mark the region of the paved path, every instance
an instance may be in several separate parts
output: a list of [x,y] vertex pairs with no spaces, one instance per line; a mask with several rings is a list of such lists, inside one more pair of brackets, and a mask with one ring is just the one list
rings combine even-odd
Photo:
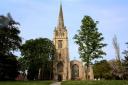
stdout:
[[61,85],[61,82],[52,82],[54,83],[50,84],[51,85]]

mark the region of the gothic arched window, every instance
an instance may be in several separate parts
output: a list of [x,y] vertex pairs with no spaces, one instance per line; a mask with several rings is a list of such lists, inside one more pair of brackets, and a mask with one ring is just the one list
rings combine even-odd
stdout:
[[58,48],[62,48],[62,40],[58,40]]
[[78,65],[74,64],[72,67],[72,74],[71,72],[72,76],[72,79],[77,79],[78,76],[79,78],[79,69]]
[[57,65],[57,70],[58,74],[59,72],[63,72],[63,63],[61,62],[60,61]]

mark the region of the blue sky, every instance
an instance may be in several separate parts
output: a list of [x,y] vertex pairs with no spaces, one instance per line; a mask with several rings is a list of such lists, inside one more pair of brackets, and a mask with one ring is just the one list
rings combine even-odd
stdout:
[[[115,54],[112,43],[112,39],[116,34],[120,46],[121,52],[126,48],[125,42],[128,42],[128,0],[62,0],[63,10],[64,14],[65,26],[67,27],[69,39],[69,44],[70,60],[74,59],[74,57],[79,58],[78,50],[78,46],[74,43],[73,37],[77,32],[77,31],[80,27],[83,16],[87,15],[91,16],[94,20],[99,21],[98,28],[99,28],[99,32],[102,32],[105,39],[104,42],[108,44],[108,46],[104,48],[104,52],[105,50],[107,54],[108,55],[104,56],[104,59],[113,59],[115,58]],[[60,1],[58,0],[1,0],[0,11],[0,15],[5,15],[9,12],[10,12],[13,18],[21,24],[20,28],[21,32],[20,36],[23,38],[23,41],[34,38],[45,37],[50,38],[52,41],[53,37],[53,31],[55,27],[57,24],[59,9]]]

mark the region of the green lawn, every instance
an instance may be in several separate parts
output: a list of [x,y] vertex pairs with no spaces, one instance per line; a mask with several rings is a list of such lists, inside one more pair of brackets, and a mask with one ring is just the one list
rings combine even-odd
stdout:
[[100,81],[66,81],[62,82],[62,85],[128,85],[128,81],[118,80],[102,80]]
[[[62,85],[128,85],[128,81],[118,80],[102,80],[100,81],[64,81],[63,80]],[[0,85],[49,85],[54,81],[2,81],[1,83],[0,81]]]
[[1,82],[0,80],[0,85],[49,85],[53,82],[51,81],[3,81]]

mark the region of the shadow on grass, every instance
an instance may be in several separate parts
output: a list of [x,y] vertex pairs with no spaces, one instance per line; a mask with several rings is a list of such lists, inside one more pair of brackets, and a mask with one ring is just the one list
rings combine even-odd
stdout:
[[54,81],[0,81],[0,85],[49,85]]

